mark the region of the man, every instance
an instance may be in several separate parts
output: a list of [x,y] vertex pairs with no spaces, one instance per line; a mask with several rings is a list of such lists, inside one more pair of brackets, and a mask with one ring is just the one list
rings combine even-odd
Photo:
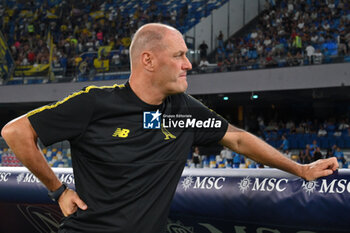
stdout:
[[316,161],[323,158],[322,151],[321,153],[320,147],[316,147],[316,148],[313,152],[313,161]]
[[200,59],[203,60],[207,60],[207,52],[208,46],[205,42],[204,39],[202,43],[202,44],[199,45],[200,55]]
[[[183,93],[187,88],[186,74],[192,67],[186,56],[187,48],[180,32],[171,27],[160,24],[147,24],[136,32],[130,48],[131,72],[129,81],[124,85],[115,85],[111,87],[89,87],[73,94],[61,101],[35,110],[8,123],[2,130],[2,135],[21,162],[33,172],[50,191],[50,195],[57,200],[63,213],[67,217],[60,226],[60,232],[160,233],[165,231],[169,207],[192,144],[203,145],[219,141],[230,149],[246,155],[258,162],[279,168],[309,180],[332,174],[337,168],[336,159],[320,160],[310,165],[302,166],[285,158],[277,151],[256,137],[231,125],[190,96]],[[70,140],[76,192],[63,186],[48,165],[36,143],[38,136],[45,146],[65,139]],[[155,122],[161,114],[170,115],[178,113],[189,115],[200,120],[209,119],[216,124],[209,129],[201,129],[198,124],[191,128],[166,128],[164,124],[155,129],[146,129],[150,125],[142,124],[145,115],[153,114],[148,123]]]
[[286,139],[286,135],[282,135],[282,143],[279,148],[280,150],[281,148],[283,152],[286,152],[289,148],[289,142],[287,138]]
[[222,149],[220,153],[222,158],[225,159],[226,159],[228,167],[232,167],[233,163],[233,153],[229,148],[225,147],[224,146],[223,151]]

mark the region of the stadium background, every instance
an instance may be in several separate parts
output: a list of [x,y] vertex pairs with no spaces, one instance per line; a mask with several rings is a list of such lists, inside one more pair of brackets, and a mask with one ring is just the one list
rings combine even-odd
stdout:
[[[335,143],[345,155],[340,162],[346,169],[350,160],[350,139],[348,131],[350,111],[349,36],[350,9],[348,2],[339,0],[273,1],[252,0],[210,1],[82,1],[78,3],[74,1],[51,1],[39,0],[30,2],[5,0],[0,5],[1,20],[0,51],[1,58],[0,113],[0,127],[10,120],[23,114],[32,109],[61,99],[73,92],[90,85],[108,85],[126,82],[129,72],[129,67],[125,60],[128,51],[127,47],[134,28],[142,23],[162,21],[173,25],[183,32],[189,49],[188,57],[195,66],[188,77],[189,87],[188,92],[225,117],[233,124],[253,132],[278,149],[282,143],[281,135],[286,135],[289,143],[290,158],[298,160],[299,153],[315,139],[324,155]],[[300,15],[320,9],[318,24],[315,19],[304,22],[310,31],[315,24],[319,30],[319,37],[323,36],[325,40],[313,43],[314,47],[322,52],[321,60],[317,60],[315,54],[310,61],[305,49],[311,42],[311,35],[305,36],[308,31],[299,27],[299,19],[289,25],[284,35],[276,37],[276,44],[266,45],[262,54],[257,55],[256,43],[252,43],[252,34],[261,30],[264,36],[259,43],[264,43],[267,36],[272,36],[266,28],[274,29],[279,19],[278,14],[271,13],[283,10],[294,16],[299,11]],[[79,50],[80,39],[73,24],[71,28],[62,17],[62,9],[66,9],[71,20],[87,17],[87,21],[99,26],[89,29],[95,45]],[[53,167],[70,167],[70,155],[69,146],[65,141],[44,149],[47,159]],[[200,148],[202,157],[200,167],[232,169],[224,158],[218,156],[222,148],[218,147]],[[21,166],[1,139],[0,152],[2,167]],[[119,30],[120,24],[113,25],[117,32],[105,31],[103,25],[108,25],[112,20],[128,21],[128,29]],[[240,158],[238,168],[255,168],[259,165],[247,159],[243,155],[234,155]],[[30,61],[29,56],[19,57],[20,50],[27,56],[30,49],[25,50],[27,43],[35,52],[36,59],[41,52],[43,59]],[[206,59],[209,63],[201,64],[200,46],[204,40],[208,44],[208,49]],[[65,43],[61,52],[59,43],[63,40],[75,48],[74,52],[64,50]],[[298,48],[294,42],[293,28],[302,39],[302,47]],[[45,49],[41,51],[30,38],[42,39]],[[326,130],[327,136],[318,136],[318,131],[322,125]],[[340,39],[341,31],[345,31],[345,51]],[[287,122],[294,122],[295,131],[286,127]],[[283,44],[283,52],[271,53],[279,48],[278,44]],[[189,154],[188,167],[193,167],[192,154]],[[99,28],[105,35],[105,39],[98,39]],[[229,41],[233,41],[234,47],[233,51],[228,48]],[[144,17],[138,10],[138,6],[148,15]],[[330,29],[325,29],[326,22],[332,25]],[[338,232],[347,232],[344,225]],[[83,24],[77,24],[83,34]],[[68,30],[62,31],[62,25],[68,26]],[[342,206],[342,211],[349,207]],[[107,35],[114,38],[108,40]],[[39,21],[33,23],[33,18]],[[297,127],[303,131],[297,132]],[[267,178],[272,174],[266,173]]]

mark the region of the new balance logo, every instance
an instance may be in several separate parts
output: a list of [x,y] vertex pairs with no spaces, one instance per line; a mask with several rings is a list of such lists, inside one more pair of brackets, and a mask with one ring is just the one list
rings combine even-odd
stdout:
[[130,131],[131,130],[127,129],[117,128],[117,129],[113,134],[112,136],[115,137],[125,138],[129,136],[128,135]]

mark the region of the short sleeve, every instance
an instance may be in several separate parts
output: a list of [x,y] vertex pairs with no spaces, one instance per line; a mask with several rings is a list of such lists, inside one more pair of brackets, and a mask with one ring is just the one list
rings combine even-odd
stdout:
[[195,133],[194,142],[195,145],[205,145],[218,142],[222,139],[226,132],[228,127],[228,123],[226,119],[225,119],[214,111],[210,109],[200,102],[191,96],[188,95],[189,111],[192,117],[203,122],[203,127],[197,127],[194,129]]
[[27,116],[33,128],[44,145],[47,146],[59,141],[68,140],[73,140],[82,134],[90,121],[93,112],[94,104],[94,99],[88,91],[82,90],[84,91],[77,92],[69,96],[62,100],[52,104],[44,106],[27,113]]

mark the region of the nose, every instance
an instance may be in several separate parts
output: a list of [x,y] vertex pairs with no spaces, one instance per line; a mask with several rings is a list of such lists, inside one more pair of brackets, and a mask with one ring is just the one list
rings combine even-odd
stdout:
[[186,57],[188,56],[185,56],[185,60],[182,66],[182,69],[185,70],[191,70],[192,69],[192,65],[188,58]]

